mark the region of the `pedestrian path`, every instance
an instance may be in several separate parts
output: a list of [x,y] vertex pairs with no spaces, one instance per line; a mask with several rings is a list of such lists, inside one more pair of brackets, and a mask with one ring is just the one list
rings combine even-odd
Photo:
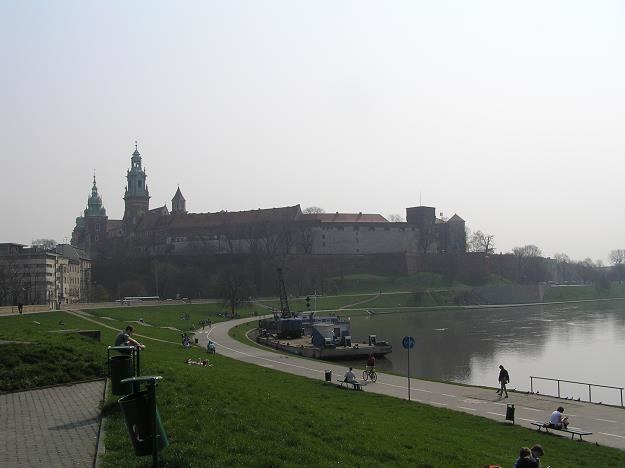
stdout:
[[95,458],[100,416],[99,403],[103,400],[104,380],[85,383],[66,385],[0,395],[0,467],[92,467]]
[[[515,423],[533,429],[530,422],[547,420],[556,407],[562,405],[571,421],[571,427],[579,428],[593,432],[593,435],[585,437],[584,440],[625,450],[625,409],[621,408],[575,401],[568,401],[549,396],[510,392],[508,398],[502,398],[497,394],[495,388],[484,388],[415,379],[410,379],[410,400],[430,405],[468,413],[504,422],[507,404],[515,404]],[[323,361],[301,358],[295,355],[281,354],[241,343],[228,335],[228,331],[235,326],[258,318],[246,318],[214,324],[212,328],[196,334],[201,346],[205,347],[209,337],[217,345],[217,353],[242,361],[277,370],[320,380],[324,379],[326,370],[331,370],[333,375],[332,379],[342,378],[347,369],[343,366]],[[389,374],[378,373],[378,381],[364,387],[366,392],[378,393],[408,400],[408,378]]]

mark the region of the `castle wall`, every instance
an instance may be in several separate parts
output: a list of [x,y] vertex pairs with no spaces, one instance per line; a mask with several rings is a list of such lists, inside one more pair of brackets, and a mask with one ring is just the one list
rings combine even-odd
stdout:
[[370,254],[404,252],[416,252],[420,235],[418,229],[405,223],[374,223],[367,225],[352,225],[328,223],[312,229],[312,254]]

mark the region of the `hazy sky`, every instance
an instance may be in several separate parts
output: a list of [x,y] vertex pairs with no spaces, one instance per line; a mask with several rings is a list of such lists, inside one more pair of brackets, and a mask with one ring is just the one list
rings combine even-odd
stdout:
[[0,0],[0,197],[2,201],[0,242],[30,243],[33,238],[69,239],[76,218],[86,206],[94,169],[109,219],[122,218],[125,174],[136,138],[147,170],[152,207],[170,203],[179,183],[190,212],[240,210],[301,204],[321,206],[329,211],[405,214],[405,208],[423,203],[448,216],[458,213],[471,229],[495,234],[497,250],[506,251],[518,245],[537,244],[547,256],[562,251],[574,258],[606,259],[610,249],[625,248],[625,218],[623,214],[625,154],[625,3],[621,1],[337,1],[124,1],[84,2]]

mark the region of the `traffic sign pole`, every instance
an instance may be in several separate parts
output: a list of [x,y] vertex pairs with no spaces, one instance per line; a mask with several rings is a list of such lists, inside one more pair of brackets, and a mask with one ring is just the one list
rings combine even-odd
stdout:
[[410,336],[405,336],[402,341],[402,345],[406,350],[407,348],[408,356],[408,368],[407,372],[408,380],[408,400],[410,401],[411,400],[410,377],[410,350],[414,347],[415,343],[414,337]]
[[408,400],[411,401],[411,397],[410,380],[410,348],[408,348],[408,373],[407,371],[408,379]]

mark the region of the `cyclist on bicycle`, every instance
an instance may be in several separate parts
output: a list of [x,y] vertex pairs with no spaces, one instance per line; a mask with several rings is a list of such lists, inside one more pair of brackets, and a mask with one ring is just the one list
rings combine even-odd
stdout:
[[374,370],[375,366],[375,357],[373,353],[372,353],[368,356],[367,360],[366,369],[368,372],[372,372]]

